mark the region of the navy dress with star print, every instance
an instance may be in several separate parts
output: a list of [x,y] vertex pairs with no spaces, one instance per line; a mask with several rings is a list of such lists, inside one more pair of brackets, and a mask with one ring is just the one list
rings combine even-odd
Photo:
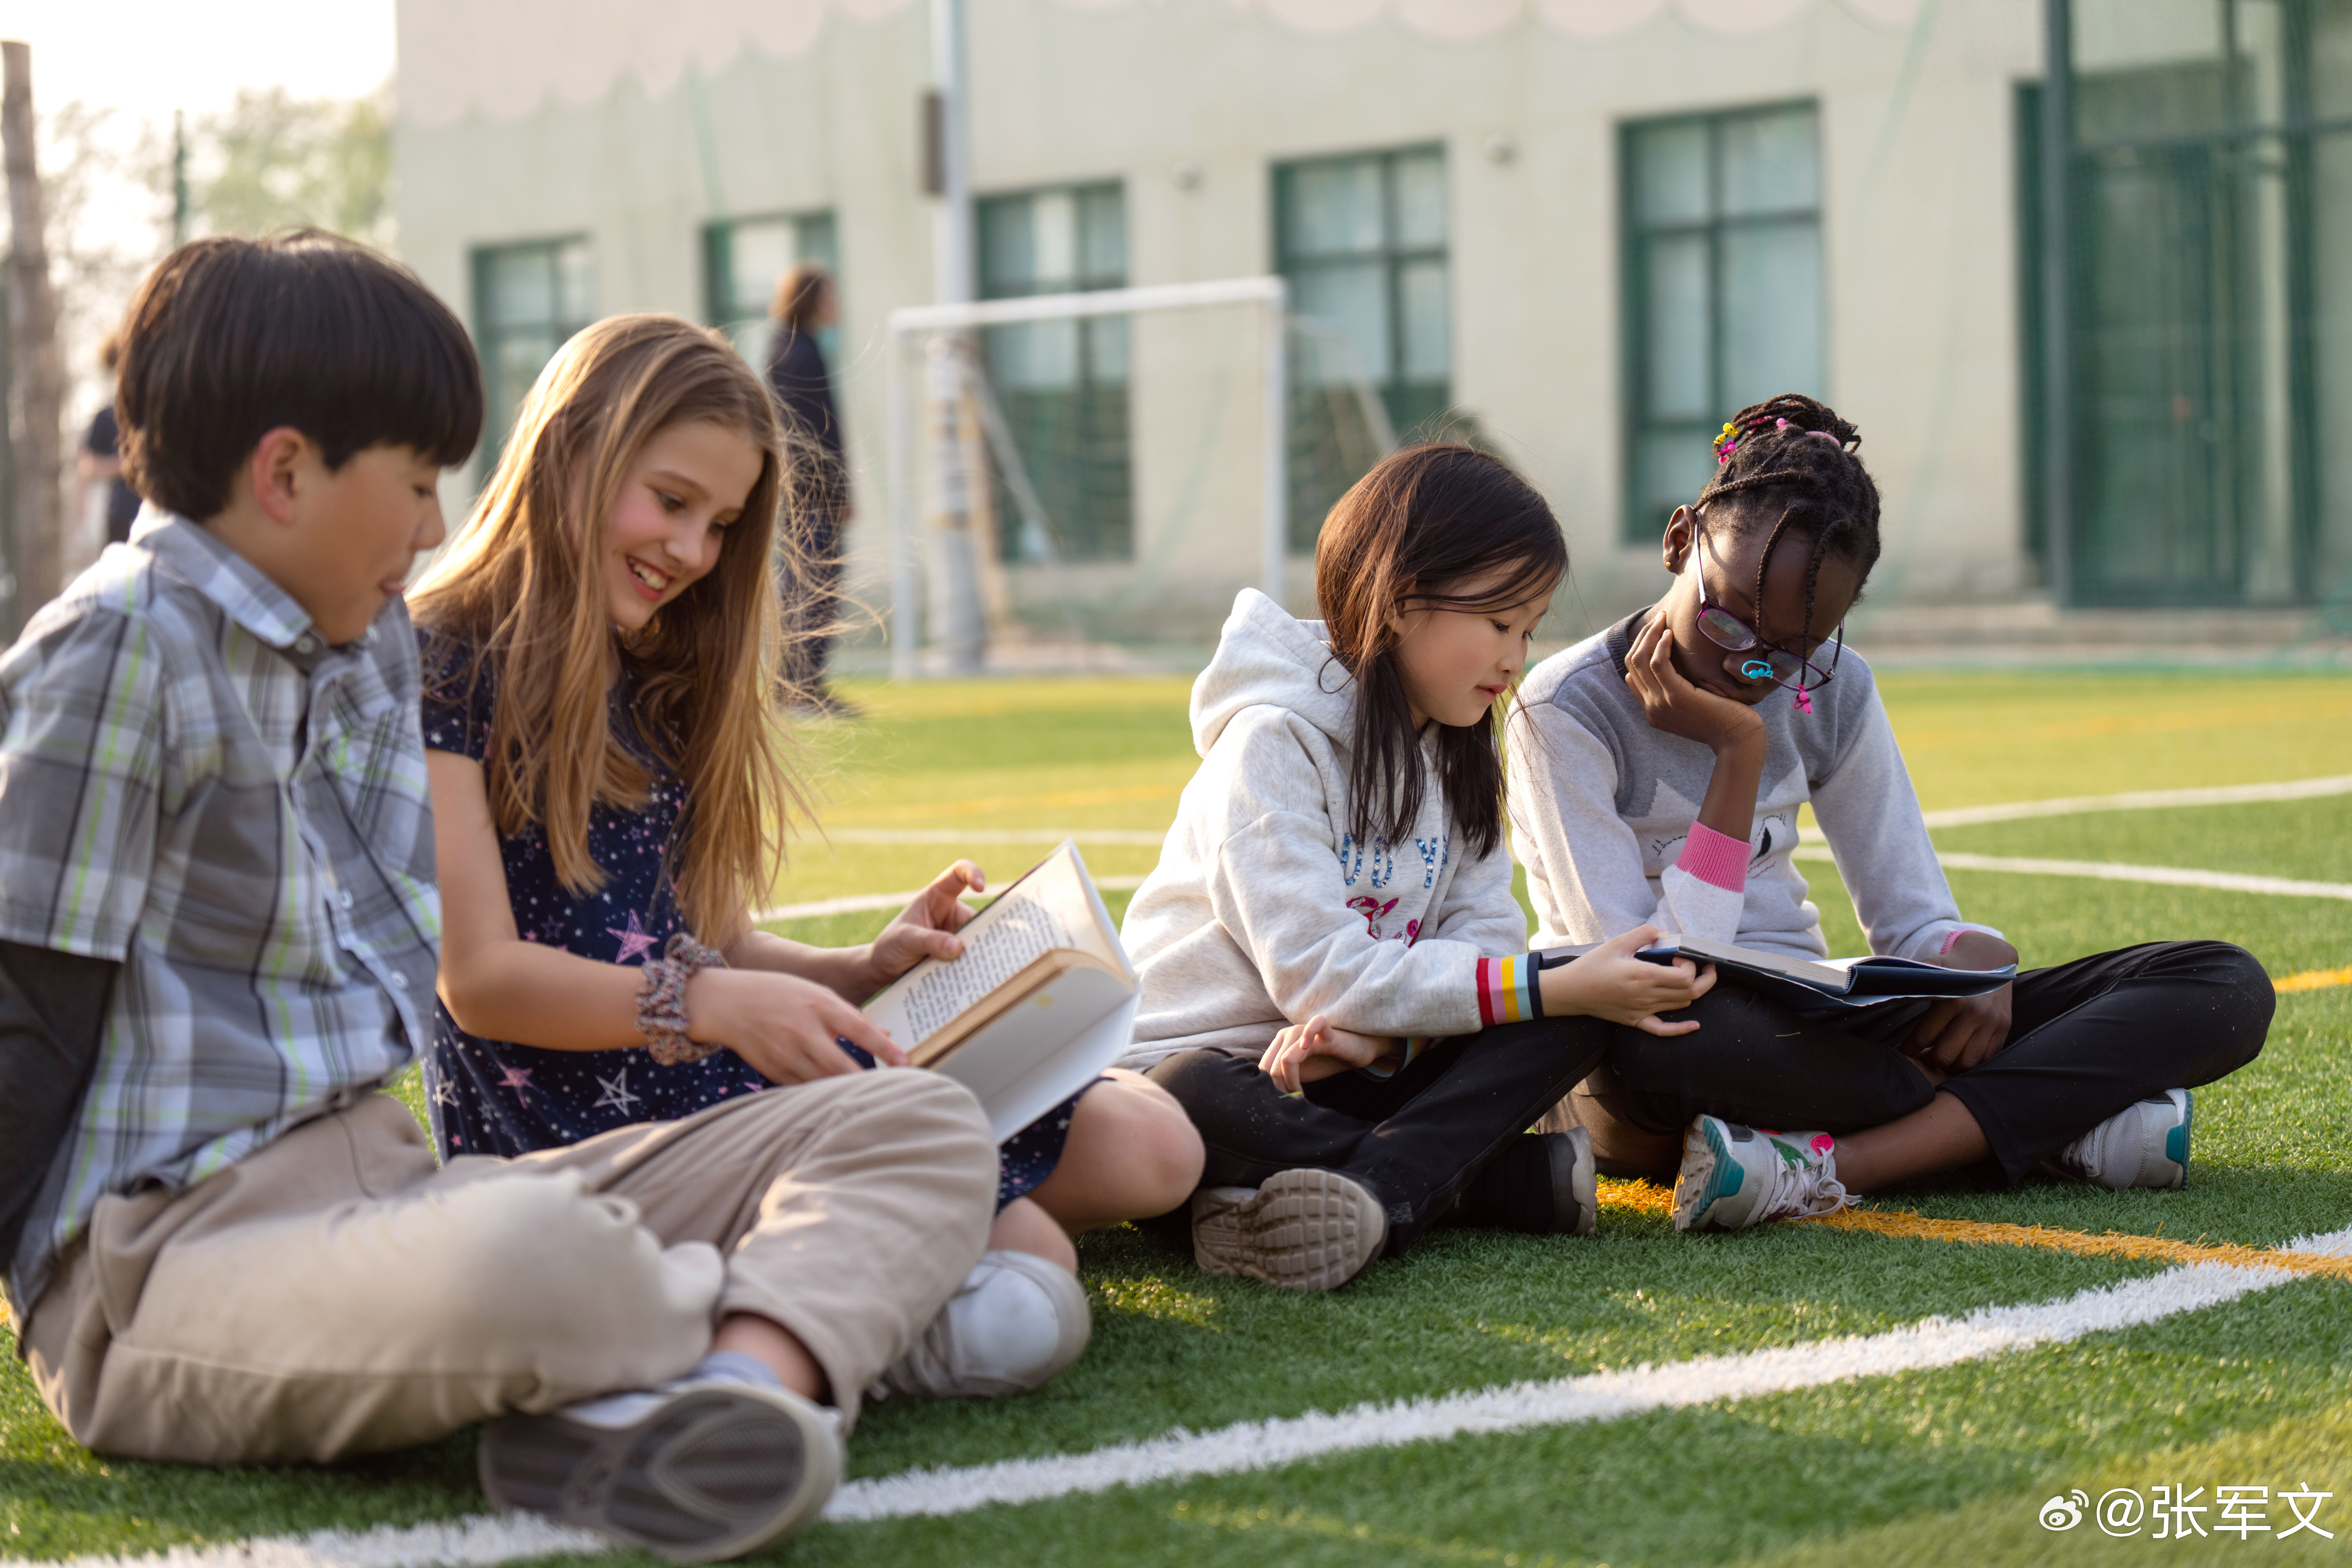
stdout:
[[[474,1152],[510,1156],[572,1143],[629,1124],[678,1119],[770,1085],[734,1052],[723,1048],[697,1062],[664,1066],[642,1047],[587,1052],[558,1051],[469,1036],[436,1001],[435,1042],[424,1066],[434,1136],[445,1156]],[[608,721],[618,742],[646,764],[653,779],[646,806],[633,812],[596,803],[590,812],[587,848],[607,879],[597,891],[575,896],[559,881],[543,829],[536,823],[500,839],[500,853],[518,933],[524,939],[604,963],[640,965],[684,926],[667,858],[682,805],[683,784],[641,741],[633,720],[635,681],[625,668],[609,699]],[[464,656],[433,658],[429,647],[422,728],[426,747],[484,760],[496,697],[494,671],[486,668],[467,693]]]
[[[630,1124],[683,1118],[728,1100],[773,1087],[731,1050],[722,1048],[696,1062],[663,1066],[643,1047],[568,1053],[475,1037],[462,1030],[436,998],[434,1042],[424,1067],[433,1137],[445,1157],[473,1152],[511,1156],[571,1143]],[[609,698],[608,722],[618,742],[646,766],[653,780],[646,806],[634,812],[594,804],[588,826],[588,854],[607,879],[600,890],[574,896],[558,879],[543,829],[535,823],[499,840],[517,932],[523,938],[601,962],[639,965],[659,953],[672,933],[685,928],[667,860],[682,806],[683,783],[642,740],[634,720],[636,682],[625,666]],[[420,632],[426,651],[423,728],[425,747],[483,761],[495,706],[495,671],[487,666],[468,683],[469,656]],[[1051,1174],[1062,1152],[1077,1097],[1073,1097],[1002,1144],[999,1207],[1033,1190]]]

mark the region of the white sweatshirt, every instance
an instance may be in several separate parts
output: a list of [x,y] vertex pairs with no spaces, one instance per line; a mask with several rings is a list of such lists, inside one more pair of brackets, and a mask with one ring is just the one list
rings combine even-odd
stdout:
[[1506,846],[1467,860],[1425,744],[1423,799],[1408,843],[1360,845],[1348,831],[1354,680],[1331,655],[1321,623],[1298,621],[1256,590],[1243,590],[1192,696],[1191,718],[1202,764],[1186,788],[1158,864],[1130,902],[1121,933],[1142,984],[1135,1046],[1120,1065],[1140,1068],[1179,1050],[1205,1046],[1255,1058],[1281,1027],[1321,1012],[1337,1026],[1373,1036],[1448,1037],[1525,1015],[1512,997],[1532,976],[1507,957],[1526,952],[1527,918],[1512,893],[1512,864]]
[[1538,915],[1537,947],[1602,941],[1640,924],[1811,959],[1829,956],[1804,875],[1793,863],[1799,808],[1810,800],[1874,953],[1926,959],[1939,954],[1961,930],[1993,930],[1962,921],[1925,827],[1914,791],[1866,662],[1849,647],[1809,714],[1795,712],[1791,697],[1776,691],[1760,704],[1769,747],[1748,842],[1716,833],[1696,821],[1715,762],[1709,747],[1653,729],[1624,678],[1624,658],[1646,611],[1544,661],[1528,675],[1508,735],[1512,834]]

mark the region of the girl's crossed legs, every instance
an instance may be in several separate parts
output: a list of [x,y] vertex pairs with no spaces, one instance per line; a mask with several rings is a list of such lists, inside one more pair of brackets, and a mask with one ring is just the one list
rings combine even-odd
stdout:
[[1603,1146],[1649,1143],[1671,1172],[1680,1129],[1703,1113],[1753,1128],[1820,1130],[1835,1135],[1838,1178],[1856,1192],[1990,1160],[2011,1183],[2105,1119],[2153,1094],[2214,1082],[2259,1054],[2275,1003],[2270,978],[2249,952],[2222,942],[2191,941],[2143,944],[2019,975],[2008,1044],[1976,1068],[1946,1078],[1902,1049],[1929,1003],[1915,1000],[1808,1015],[1730,984],[1673,1018],[1696,1017],[1701,1029],[1666,1039],[1622,1027],[1613,1030],[1603,1093],[1577,1097],[1577,1109]]

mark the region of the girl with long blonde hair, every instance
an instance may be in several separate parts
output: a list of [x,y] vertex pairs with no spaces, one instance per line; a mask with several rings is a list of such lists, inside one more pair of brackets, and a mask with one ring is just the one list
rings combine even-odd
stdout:
[[[772,559],[791,468],[768,392],[722,338],[671,316],[630,315],[598,322],[562,348],[531,390],[467,531],[411,595],[425,662],[425,721],[445,921],[436,1037],[425,1066],[434,1134],[445,1154],[522,1154],[639,1122],[698,1116],[763,1090],[862,1069],[845,1046],[891,1068],[907,1058],[856,1005],[924,957],[956,958],[964,892],[984,885],[978,866],[957,860],[871,943],[840,950],[805,946],[755,929],[749,911],[777,881],[789,823],[811,814],[772,707],[781,631]],[[1172,1099],[1133,1075],[1115,1075],[1007,1142],[992,1249],[941,1323],[884,1383],[909,1393],[1004,1392],[1041,1382],[1083,1348],[1087,1314],[1067,1233],[1171,1209],[1192,1190],[1200,1142]],[[1000,1319],[1040,1332],[977,1332]]]

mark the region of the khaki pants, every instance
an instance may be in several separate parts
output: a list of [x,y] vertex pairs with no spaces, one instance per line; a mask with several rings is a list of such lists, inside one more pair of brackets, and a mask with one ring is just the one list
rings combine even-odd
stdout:
[[846,1426],[864,1388],[910,1345],[980,1258],[993,1213],[996,1154],[984,1116],[968,1090],[928,1072],[855,1073],[752,1096],[677,1122],[638,1125],[520,1160],[464,1156],[439,1169],[407,1109],[383,1094],[306,1124],[194,1188],[106,1198],[24,1324],[24,1351],[43,1399],[79,1442],[102,1453],[207,1463],[317,1459],[418,1443],[504,1411],[534,1411],[677,1375],[705,1353],[719,1317],[756,1312],[792,1331],[825,1371]]

